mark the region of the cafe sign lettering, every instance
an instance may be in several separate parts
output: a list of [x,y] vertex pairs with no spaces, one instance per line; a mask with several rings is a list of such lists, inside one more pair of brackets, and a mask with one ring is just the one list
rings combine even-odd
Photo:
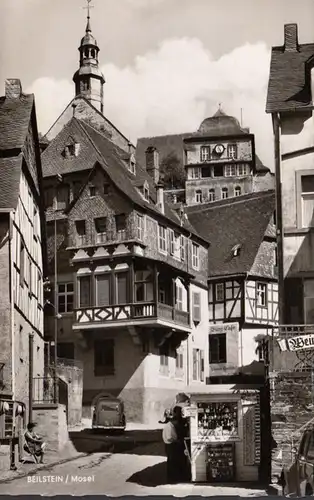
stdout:
[[307,335],[303,335],[301,336],[278,340],[279,348],[280,346],[281,351],[293,351],[293,352],[302,350],[313,349],[314,347],[314,334],[309,334]]

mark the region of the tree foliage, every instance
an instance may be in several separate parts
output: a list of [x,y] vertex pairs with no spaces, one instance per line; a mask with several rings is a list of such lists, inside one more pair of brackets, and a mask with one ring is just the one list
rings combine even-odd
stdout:
[[181,189],[185,187],[185,172],[184,167],[182,163],[175,152],[170,152],[167,156],[163,158],[160,165],[161,175],[163,181],[166,189]]

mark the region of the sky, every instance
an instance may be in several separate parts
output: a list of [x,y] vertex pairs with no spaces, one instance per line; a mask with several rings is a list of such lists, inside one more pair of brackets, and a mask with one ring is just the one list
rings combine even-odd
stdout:
[[[264,164],[273,169],[273,145],[271,119],[265,112],[271,46],[283,45],[284,23],[297,22],[300,43],[314,42],[314,0],[92,0],[91,27],[100,48],[100,65],[105,77],[104,96],[104,114],[135,144],[138,137],[196,131],[203,119],[215,113],[220,103],[225,112],[236,117],[255,134],[256,149]],[[24,92],[34,92],[39,130],[44,135],[74,95],[73,75],[79,64],[78,47],[86,25],[86,0],[0,0],[0,83],[3,96],[5,78],[20,78]]]

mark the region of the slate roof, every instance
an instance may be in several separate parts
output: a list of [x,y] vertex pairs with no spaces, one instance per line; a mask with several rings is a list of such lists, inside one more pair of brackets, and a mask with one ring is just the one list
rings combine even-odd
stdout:
[[[250,273],[260,246],[264,238],[275,209],[275,193],[272,189],[264,192],[252,193],[239,197],[191,207],[187,207],[186,211],[190,222],[200,234],[210,242],[210,246],[208,250],[209,268],[208,267],[209,277],[213,277]],[[232,257],[232,250],[235,245],[241,245],[239,256]]]
[[20,154],[19,156],[8,158],[0,158],[0,183],[1,187],[0,194],[0,209],[15,209],[17,206],[20,188],[20,183],[22,163],[22,155]]
[[5,150],[21,148],[23,147],[27,134],[34,102],[34,97],[33,93],[28,95],[21,95],[21,97],[12,99],[3,97],[0,98],[0,150]]
[[307,64],[314,55],[314,43],[309,44],[299,44],[297,51],[285,51],[283,46],[277,46],[272,48],[271,54],[270,71],[267,96],[266,109],[267,113],[283,111],[289,111],[297,109],[301,109],[312,104],[310,73],[310,69]]
[[[248,129],[242,128],[236,118],[225,114],[220,108],[212,117],[204,119],[199,128],[196,132],[150,137],[139,138],[137,142],[136,151],[136,156],[137,162],[144,166],[146,162],[145,151],[150,146],[155,147],[159,153],[159,160],[160,162],[171,153],[175,153],[180,161],[182,166],[185,166],[184,140],[204,136],[214,137],[231,136],[245,134],[249,134]],[[270,171],[261,161],[259,157],[255,154],[256,160],[256,172],[261,173]]]
[[[43,174],[45,178],[60,174],[62,175],[85,171],[92,171],[98,163],[111,179],[118,189],[125,193],[133,203],[147,210],[167,219],[177,226],[184,230],[192,231],[194,235],[201,238],[193,227],[187,222],[181,228],[179,215],[174,211],[165,202],[165,212],[163,215],[155,205],[156,201],[156,190],[153,184],[152,178],[140,164],[136,164],[136,177],[126,167],[126,153],[98,131],[84,121],[78,120],[74,117],[67,124],[53,141],[49,145],[42,155]],[[80,145],[80,150],[77,157],[65,158],[61,155],[68,138],[74,138]],[[137,188],[144,184],[145,179],[148,181],[151,203],[148,202],[142,197]]]

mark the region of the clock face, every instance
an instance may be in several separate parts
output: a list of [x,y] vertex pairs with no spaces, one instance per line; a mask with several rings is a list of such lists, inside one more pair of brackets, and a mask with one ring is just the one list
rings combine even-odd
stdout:
[[224,147],[222,144],[218,144],[217,146],[216,144],[215,151],[216,153],[220,155],[223,153],[225,148]]

